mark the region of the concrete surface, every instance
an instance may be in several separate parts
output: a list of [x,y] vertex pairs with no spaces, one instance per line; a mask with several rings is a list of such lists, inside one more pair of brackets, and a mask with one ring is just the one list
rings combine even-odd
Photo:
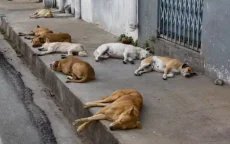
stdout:
[[[16,44],[17,50],[21,52],[24,59],[35,75],[43,80],[46,85],[50,87],[55,94],[56,101],[62,108],[63,112],[71,122],[77,118],[88,116],[97,111],[97,108],[87,110],[83,109],[82,104],[89,101],[96,100],[120,88],[134,88],[142,93],[144,100],[144,104],[141,115],[141,121],[143,128],[140,130],[117,131],[111,132],[108,128],[109,123],[104,121],[92,123],[81,135],[86,135],[88,139],[91,139],[93,144],[107,144],[118,143],[127,144],[131,143],[140,144],[195,144],[228,144],[230,140],[229,134],[230,126],[230,117],[229,113],[230,107],[230,91],[228,86],[221,87],[213,85],[212,81],[206,77],[201,75],[190,79],[186,79],[180,76],[164,81],[161,78],[161,74],[155,73],[146,74],[141,77],[136,77],[132,74],[139,65],[137,60],[135,65],[123,65],[121,60],[111,59],[96,63],[92,54],[93,50],[103,43],[115,41],[115,37],[98,28],[94,25],[86,23],[80,20],[76,20],[72,18],[60,19],[42,19],[34,20],[28,18],[28,14],[32,11],[21,11],[19,12],[9,12],[6,17],[2,19],[2,27],[11,40]],[[73,38],[73,42],[78,42],[84,44],[90,53],[89,57],[83,59],[89,62],[95,69],[97,80],[83,84],[68,84],[64,83],[67,77],[59,73],[56,73],[49,69],[49,64],[54,60],[60,59],[60,55],[56,54],[38,57],[31,55],[38,50],[31,47],[31,43],[17,36],[17,33],[21,31],[29,31],[38,24],[51,28],[56,32],[67,32],[71,34]]]
[[[52,98],[52,94],[49,89],[44,86],[40,80],[33,76],[29,69],[28,69],[24,63],[17,55],[12,47],[8,43],[6,40],[4,40],[2,35],[0,35],[0,50],[4,55],[4,57],[9,64],[6,63],[7,67],[12,67],[8,64],[12,65],[16,71],[20,73],[20,78],[23,82],[26,87],[32,90],[33,95],[32,95],[34,103],[43,111],[44,111],[50,122],[53,130],[54,135],[58,144],[80,144],[82,143],[87,144],[88,143],[87,139],[76,137],[74,130],[71,126],[68,121],[64,116],[60,108],[56,106]],[[35,140],[38,140],[32,136],[29,136],[32,132],[27,129],[31,127],[30,126],[28,120],[24,122],[28,122],[24,130],[23,127],[21,131],[25,131],[24,134],[22,132],[18,133],[18,131],[14,132],[11,128],[11,124],[9,127],[4,126],[0,131],[5,132],[12,130],[15,134],[17,138],[12,138],[12,141],[21,136],[26,142],[20,142],[20,138],[18,142],[12,142],[15,143],[20,143],[25,144],[27,143],[32,144],[31,139],[36,143],[40,142]],[[17,109],[13,111],[8,111],[8,116],[11,112],[11,122],[14,122],[12,118],[19,115],[21,116],[16,118],[21,121],[18,121],[19,125],[13,125],[14,129],[18,129],[23,126],[24,121],[19,119],[26,119],[27,117],[24,118],[24,113],[20,113],[20,107],[17,106]],[[9,98],[9,91],[6,98],[6,99],[10,99],[16,98],[11,94]],[[4,117],[1,113],[1,118],[4,123],[8,123],[4,119]],[[15,106],[10,103],[10,110],[14,109]],[[1,107],[9,105],[9,104],[1,100],[2,103],[6,103]],[[12,133],[7,133],[7,137],[12,137]],[[4,137],[0,136],[2,137],[2,144],[9,144],[3,141]],[[1,91],[3,93],[5,89],[11,89],[8,87],[7,87]],[[27,135],[29,139],[22,137]],[[0,98],[4,99],[2,94]],[[1,108],[0,110],[5,110],[5,108]],[[7,72],[11,69],[7,68]],[[29,135],[25,132],[28,131]],[[16,115],[13,113],[17,112]],[[0,62],[5,62],[4,60]],[[11,88],[14,89],[15,87]],[[19,105],[21,104],[16,104]]]
[[[27,88],[24,84],[20,76],[21,74],[16,71],[5,59],[2,53],[0,53],[0,90],[1,88],[0,95],[0,116],[1,114],[0,121],[0,143],[7,144],[55,144],[57,143],[48,119],[42,110],[38,106],[34,104],[32,94],[33,96],[31,89]],[[1,47],[4,46],[1,41],[0,40]]]
[[7,144],[12,144],[16,143],[21,144],[40,144],[42,143],[38,132],[36,128],[31,121],[26,110],[21,102],[18,98],[18,92],[19,91],[15,90],[15,87],[13,83],[14,79],[10,78],[9,73],[7,68],[8,66],[7,62],[3,60],[3,56],[4,55],[0,54],[0,86],[1,91],[0,94],[1,95],[0,100],[0,116],[1,114],[0,121],[0,143]]

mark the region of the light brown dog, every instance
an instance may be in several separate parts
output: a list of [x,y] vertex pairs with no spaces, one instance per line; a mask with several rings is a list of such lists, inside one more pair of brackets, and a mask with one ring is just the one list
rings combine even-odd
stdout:
[[60,33],[46,33],[39,35],[39,36],[32,39],[32,43],[33,43],[32,47],[39,47],[43,45],[41,44],[44,44],[47,38],[49,41],[50,42],[71,42],[71,37],[68,33],[64,33],[58,32]]
[[180,62],[179,60],[167,57],[157,56],[150,56],[141,61],[141,65],[139,67],[134,73],[136,76],[140,76],[141,74],[149,72],[154,71],[163,73],[162,79],[165,80],[167,80],[167,78],[174,77],[175,74],[179,73],[183,76],[187,78],[188,78],[194,75],[198,75],[197,74],[193,72],[191,67],[187,64]]
[[[46,33],[53,33],[53,31],[45,27],[44,27],[37,25],[30,33],[26,33],[20,32],[17,34],[20,36],[37,36],[42,35]],[[27,39],[32,39],[32,37],[24,37]]]
[[70,75],[66,78],[69,79],[65,82],[70,83],[68,82],[82,83],[90,81],[95,79],[95,72],[91,65],[88,63],[82,60],[81,60],[75,56],[69,56],[65,58],[57,61],[54,61],[51,65],[50,63],[50,68],[56,71],[64,73],[66,75]]
[[51,9],[46,9],[42,8],[44,9],[37,9],[34,13],[34,14],[29,17],[31,18],[52,18],[53,16]]
[[139,116],[143,101],[141,94],[137,91],[133,89],[121,89],[114,92],[110,95],[104,97],[100,100],[86,103],[84,107],[86,108],[93,107],[104,107],[98,112],[94,115],[90,117],[86,118],[82,118],[74,121],[73,125],[78,127],[77,130],[79,132],[83,131],[88,125],[90,122],[98,120],[104,120],[113,121],[110,125],[110,130],[122,129],[124,130],[126,129],[141,128],[141,124],[139,121]]

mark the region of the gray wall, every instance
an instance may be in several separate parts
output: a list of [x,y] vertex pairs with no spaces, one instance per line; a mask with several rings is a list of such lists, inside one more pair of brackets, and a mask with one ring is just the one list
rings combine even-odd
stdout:
[[138,0],[138,13],[139,29],[138,33],[139,37],[138,38],[140,42],[143,42],[151,36],[155,36],[156,38],[157,22],[157,8],[158,8],[157,4],[158,4],[157,0]]
[[[229,40],[230,32],[229,28],[230,22],[230,0],[205,0],[203,17],[202,38],[202,42],[201,53],[194,52],[183,47],[167,41],[160,39],[155,40],[155,42],[148,41],[154,46],[155,54],[160,55],[164,55],[173,57],[185,62],[191,65],[199,72],[203,72],[207,75],[213,78],[217,77],[223,79],[230,84],[230,38]],[[156,37],[157,23],[157,0],[139,0],[139,41],[142,43],[149,39],[150,35]]]
[[230,85],[230,31],[229,27],[230,23],[230,0],[205,0],[204,13],[203,27],[202,44],[202,55],[204,56],[205,62],[205,66],[206,74],[212,77],[218,77],[222,79],[225,79]]

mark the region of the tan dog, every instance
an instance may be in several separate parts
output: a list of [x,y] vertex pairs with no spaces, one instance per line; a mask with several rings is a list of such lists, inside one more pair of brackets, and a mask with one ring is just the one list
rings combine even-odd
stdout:
[[32,16],[29,17],[31,18],[52,18],[53,16],[51,9],[40,9],[36,10]]
[[133,89],[122,89],[114,92],[110,95],[104,97],[100,100],[86,103],[84,107],[86,108],[93,107],[104,107],[98,112],[94,115],[90,117],[76,120],[73,123],[73,125],[78,127],[76,131],[80,132],[86,128],[90,122],[98,120],[104,120],[113,121],[110,125],[110,130],[123,129],[141,128],[141,124],[139,121],[139,116],[143,101],[141,94],[137,91]]
[[33,43],[32,47],[39,47],[46,42],[46,38],[47,40],[48,38],[49,42],[71,42],[71,36],[67,33],[62,33],[58,32],[60,33],[46,33],[39,35],[39,36],[32,39],[32,43]]
[[81,60],[78,58],[74,56],[69,56],[69,57],[56,61],[54,61],[51,65],[50,63],[50,68],[56,71],[64,73],[66,75],[70,75],[66,78],[70,79],[65,82],[70,83],[68,82],[82,83],[87,82],[95,79],[95,74],[94,70],[90,64],[86,62]]
[[[20,36],[37,36],[44,35],[46,33],[53,33],[53,31],[47,28],[37,25],[30,33],[26,33],[20,32],[17,34]],[[30,37],[24,37],[27,39],[33,39]]]
[[164,73],[162,77],[165,80],[170,77],[174,77],[174,74],[179,73],[183,76],[187,78],[191,77],[192,76],[197,74],[192,72],[192,68],[187,64],[183,63],[176,59],[169,58],[169,57],[154,56],[150,56],[145,59],[141,61],[141,63],[140,67],[136,70],[134,74],[137,76],[139,76],[143,74],[148,72],[155,71]]

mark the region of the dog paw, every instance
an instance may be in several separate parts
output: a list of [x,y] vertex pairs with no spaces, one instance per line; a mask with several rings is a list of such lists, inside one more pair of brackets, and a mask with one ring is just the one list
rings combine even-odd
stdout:
[[141,73],[134,73],[135,76],[141,76]]
[[99,62],[99,60],[97,59],[95,59],[95,62]]
[[123,61],[123,64],[127,64],[127,62],[125,61]]
[[162,77],[163,80],[167,80],[167,78],[166,77]]
[[70,81],[68,80],[66,80],[66,83],[70,83]]
[[72,124],[73,126],[77,126],[83,124],[85,122],[83,120],[79,119],[77,120],[75,120]]
[[67,79],[70,80],[72,79],[72,76],[67,76]]
[[84,129],[82,127],[78,127],[80,128],[77,128],[77,132],[79,133],[83,131]]
[[83,107],[86,109],[90,107],[89,106],[85,104]]
[[131,64],[135,64],[134,61],[130,61]]

